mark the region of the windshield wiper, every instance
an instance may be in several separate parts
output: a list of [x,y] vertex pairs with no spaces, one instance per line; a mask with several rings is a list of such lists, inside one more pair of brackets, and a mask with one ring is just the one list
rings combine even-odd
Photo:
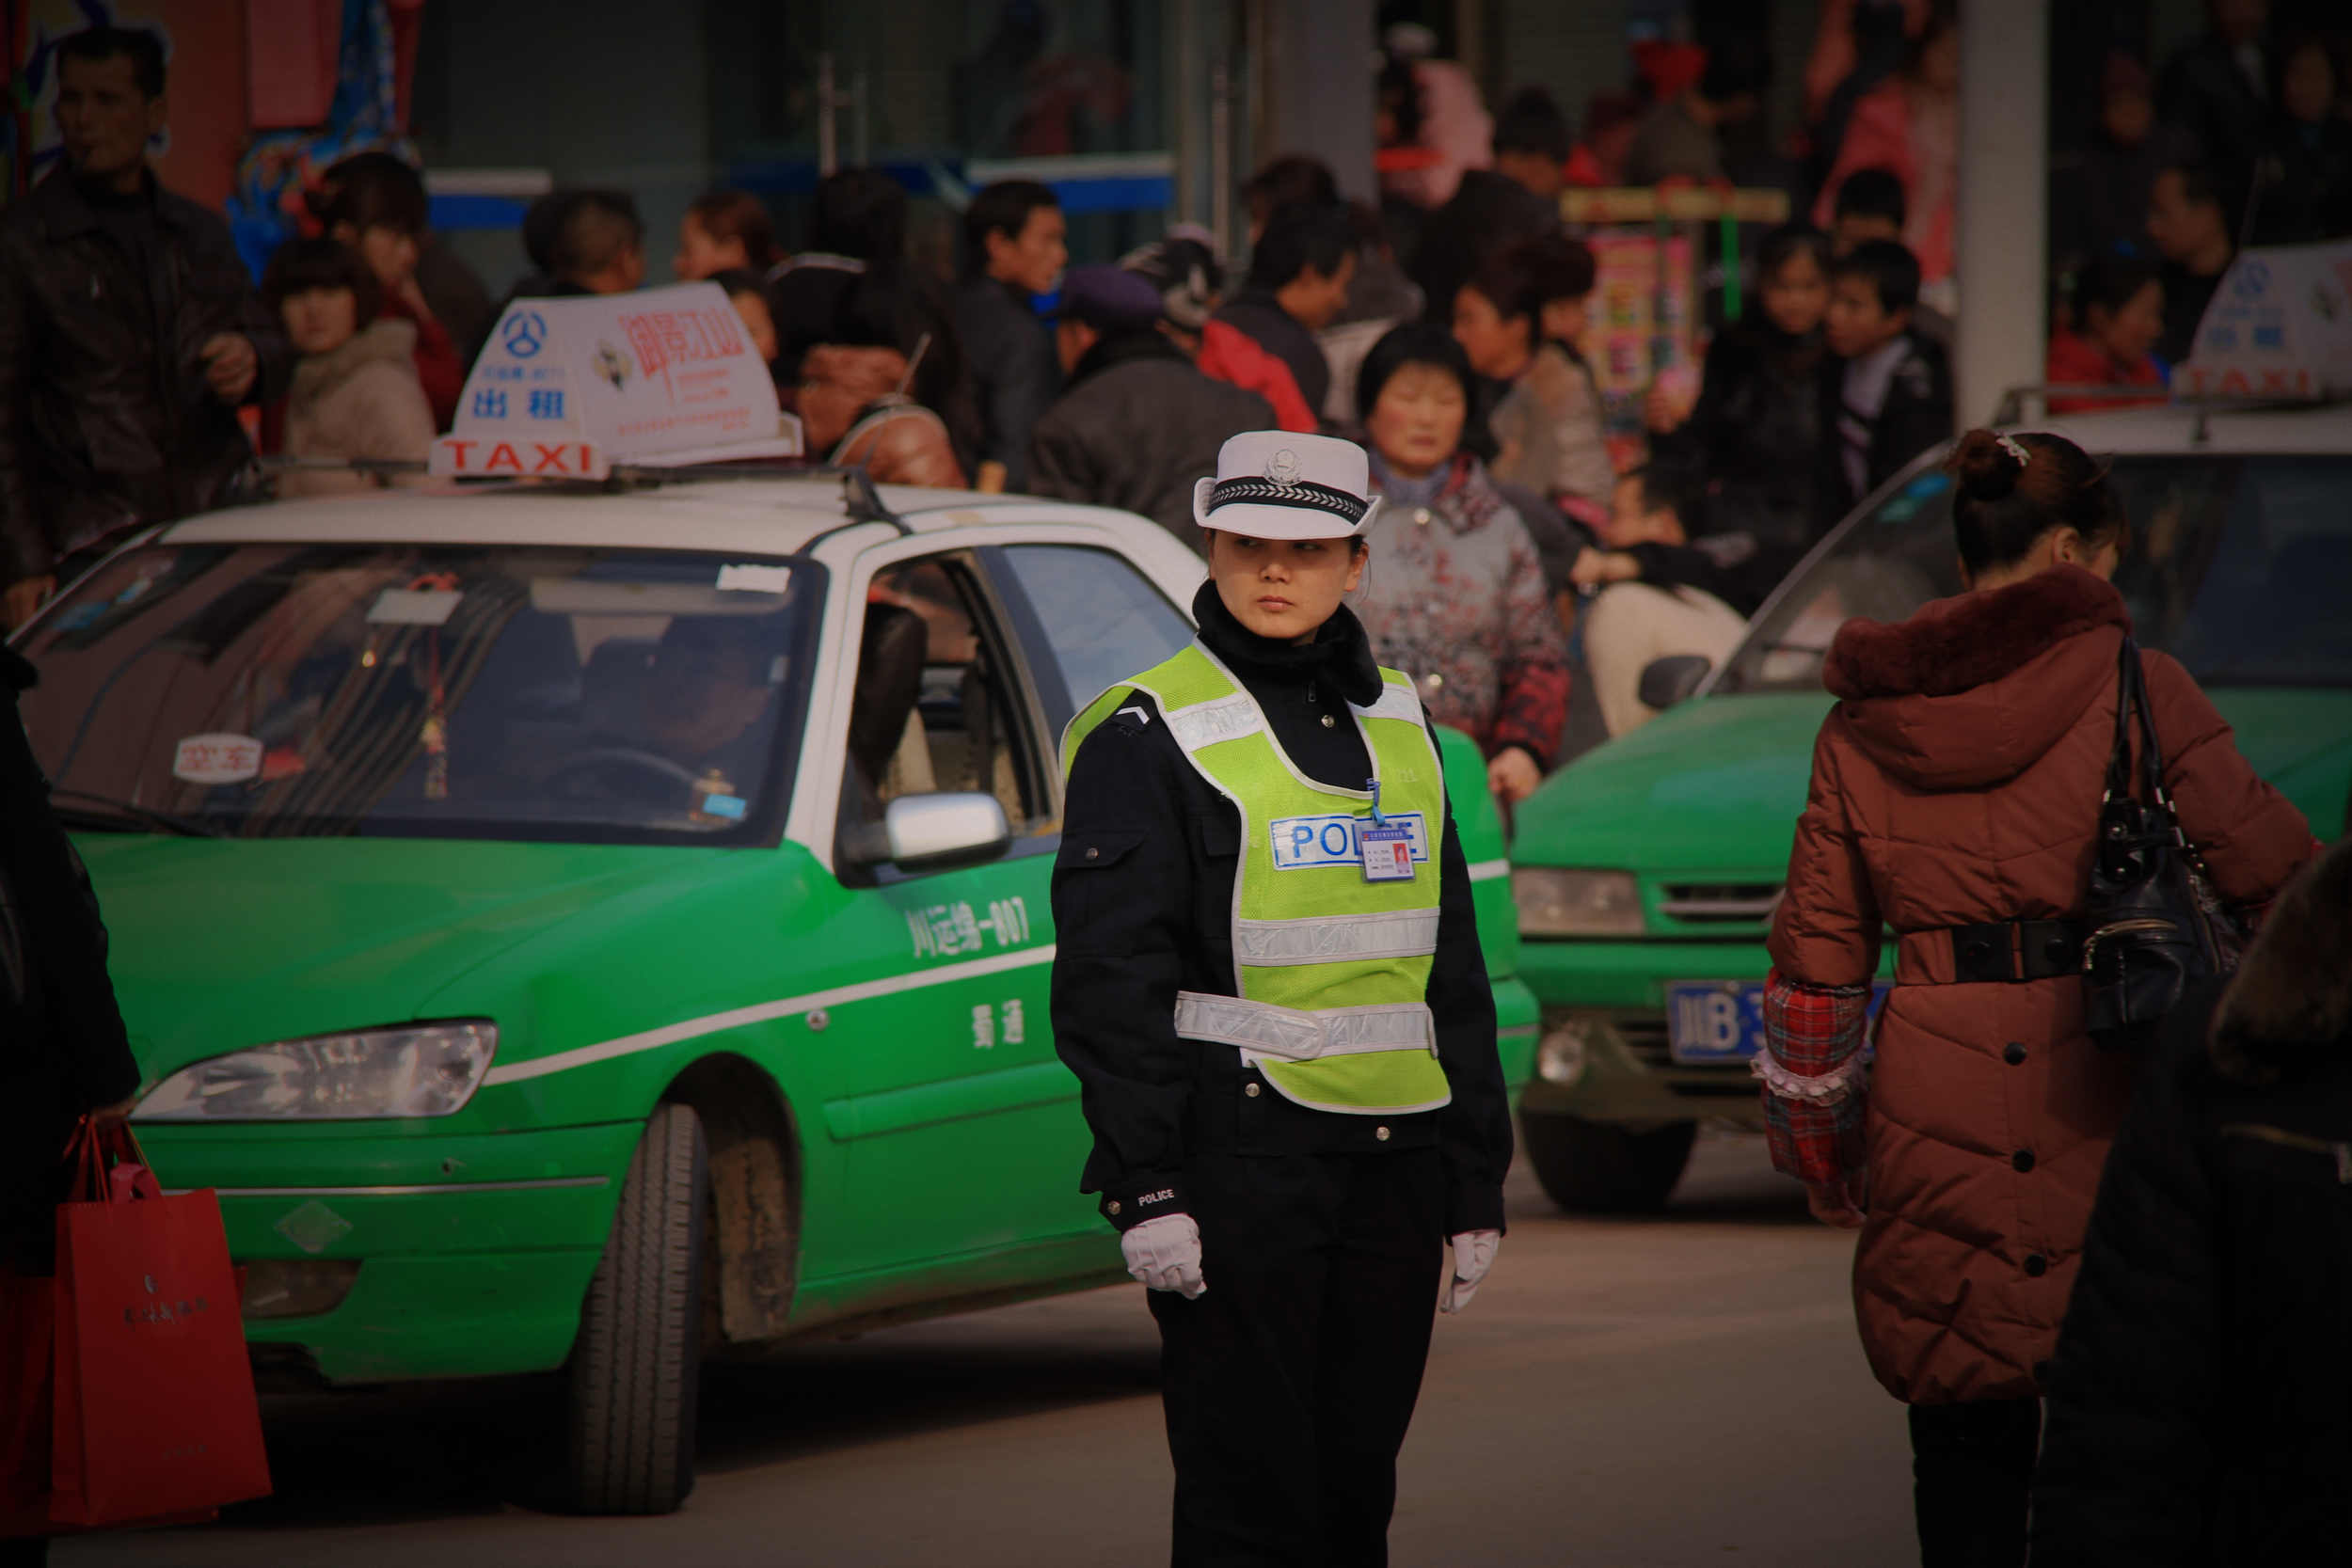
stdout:
[[111,820],[101,814],[111,813],[114,819],[123,819],[184,837],[224,837],[221,830],[198,820],[78,789],[55,787],[50,794],[60,819]]

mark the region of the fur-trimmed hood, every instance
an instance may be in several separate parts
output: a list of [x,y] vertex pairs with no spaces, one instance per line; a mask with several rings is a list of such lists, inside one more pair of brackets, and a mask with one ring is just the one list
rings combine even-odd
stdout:
[[2065,639],[2105,626],[2131,626],[2121,594],[2106,581],[2078,567],[2058,566],[2000,589],[1933,601],[1901,623],[1887,624],[1857,619],[1846,622],[1835,636],[1822,673],[1831,694],[1846,699],[1909,695],[1942,696],[1957,694],[2003,677]]
[[2278,897],[2215,1013],[2208,1046],[2217,1071],[2234,1082],[2272,1083],[2352,1049],[2352,839],[2345,839],[2306,867]]
[[2056,745],[2091,703],[2112,700],[2118,640],[2111,629],[2131,627],[2122,597],[2109,583],[2079,568],[2061,565],[2009,586],[1932,602],[1900,624],[1851,620],[1836,634],[1822,675],[1857,740],[1887,769],[1921,789],[1980,789],[2011,778]]

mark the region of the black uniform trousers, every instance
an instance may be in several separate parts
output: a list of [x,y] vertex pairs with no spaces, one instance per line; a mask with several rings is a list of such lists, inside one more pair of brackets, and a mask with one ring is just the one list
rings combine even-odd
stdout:
[[1360,1568],[1388,1562],[1386,1534],[1395,1497],[1395,1465],[1422,1385],[1443,1265],[1445,1185],[1438,1150],[1427,1148],[1375,1154],[1197,1154],[1186,1169],[1186,1196],[1201,1235],[1204,1293],[1189,1302],[1172,1291],[1149,1293],[1163,1336],[1166,1420],[1176,1474],[1172,1561],[1179,1568]]
[[2026,1562],[2029,1491],[2038,1455],[2042,1412],[2039,1399],[2024,1398],[1909,1407],[1908,1417],[1915,1455],[1915,1506],[1923,1568],[2019,1568]]

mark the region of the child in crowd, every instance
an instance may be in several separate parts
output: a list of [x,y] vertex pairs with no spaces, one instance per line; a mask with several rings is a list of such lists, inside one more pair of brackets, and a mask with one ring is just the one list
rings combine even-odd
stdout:
[[[1908,245],[1905,235],[1910,214],[1904,184],[1894,169],[1881,166],[1857,168],[1838,182],[1834,200],[1834,214],[1829,233],[1833,254],[1843,258],[1862,245],[1875,240]],[[1911,325],[1915,331],[1949,351],[1954,340],[1954,323],[1950,316],[1923,299],[1914,302]]]
[[[382,288],[374,272],[359,253],[329,239],[297,239],[283,244],[271,259],[262,285],[264,303],[280,317],[298,357],[287,403],[284,451],[288,457],[421,462],[427,457],[437,428],[413,359],[417,328],[410,321],[380,316]],[[291,469],[278,476],[280,497],[342,493],[394,483],[394,475],[381,473]]]
[[1708,492],[1708,532],[1748,532],[1760,542],[1803,548],[1818,538],[1826,522],[1815,499],[1823,426],[1816,389],[1827,354],[1822,327],[1829,299],[1830,241],[1808,224],[1795,223],[1773,230],[1760,241],[1755,257],[1756,307],[1709,342],[1695,407],[1679,423],[1671,392],[1655,385],[1645,400],[1652,457],[1697,468]]
[[1906,247],[1890,240],[1867,241],[1831,264],[1831,300],[1825,321],[1826,341],[1837,360],[1822,379],[1825,469],[1817,495],[1827,509],[1841,515],[1899,471],[1920,453],[1949,436],[1953,423],[1953,396],[1948,364],[1943,349],[1912,328],[1920,282],[1920,265]]
[[673,270],[679,281],[699,280],[736,271],[750,273],[755,283],[762,282],[781,259],[771,217],[763,204],[752,193],[737,190],[718,190],[703,195],[690,205],[680,222],[679,248],[673,260]]
[[446,429],[453,420],[466,374],[467,361],[428,302],[419,281],[419,267],[428,229],[429,200],[421,178],[414,168],[390,152],[372,150],[344,159],[328,169],[311,207],[329,239],[355,251],[368,263],[379,285],[380,313],[387,319],[411,323],[416,367],[437,429]]
[[2055,331],[2048,349],[2044,377],[2051,387],[2146,387],[2153,393],[2146,398],[2051,398],[2049,407],[2053,415],[2163,402],[2164,376],[2152,353],[2165,328],[2164,290],[2156,264],[2145,260],[2110,254],[2088,261],[2077,275],[2072,295],[2074,326]]

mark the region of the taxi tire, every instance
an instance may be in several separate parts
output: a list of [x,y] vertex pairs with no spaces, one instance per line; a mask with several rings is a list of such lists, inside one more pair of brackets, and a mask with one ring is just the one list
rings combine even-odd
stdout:
[[1522,1146],[1546,1194],[1563,1210],[1576,1212],[1618,1213],[1651,1212],[1662,1207],[1683,1173],[1695,1140],[1696,1122],[1671,1123],[1655,1129],[1636,1130],[1576,1117],[1521,1112]]
[[590,1285],[570,1369],[568,1492],[578,1512],[600,1514],[659,1514],[677,1510],[693,1487],[703,1289],[709,1186],[707,1145],[699,1118],[691,1106],[668,1103],[655,1111],[632,1158],[603,1258]]

